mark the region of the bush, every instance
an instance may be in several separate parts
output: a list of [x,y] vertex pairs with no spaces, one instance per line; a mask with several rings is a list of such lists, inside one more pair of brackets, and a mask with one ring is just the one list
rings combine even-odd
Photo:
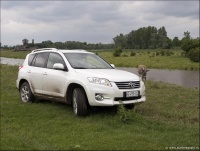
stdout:
[[156,56],[159,56],[161,54],[158,52],[156,52]]
[[199,47],[198,47],[191,49],[188,54],[189,55],[187,55],[190,60],[194,62],[200,62],[200,52]]
[[181,56],[184,57],[186,57],[186,52],[181,52]]
[[128,123],[132,121],[133,119],[132,113],[131,110],[126,109],[124,105],[122,104],[121,103],[118,107],[118,114],[121,122],[126,123]]
[[120,47],[116,47],[118,48],[115,48],[113,55],[115,57],[119,57],[120,56],[122,52],[122,48]]
[[130,56],[136,56],[136,53],[135,52],[131,52]]
[[184,40],[181,46],[182,50],[186,52],[187,55],[189,53],[191,49],[198,48],[199,46],[199,39],[186,39],[188,40]]
[[160,53],[162,56],[165,56],[165,51],[163,50],[161,50]]
[[166,54],[167,56],[171,56],[171,52],[168,50],[167,49]]
[[113,54],[114,57],[118,57],[122,54],[115,51]]
[[128,55],[127,54],[123,54],[123,57],[128,57]]

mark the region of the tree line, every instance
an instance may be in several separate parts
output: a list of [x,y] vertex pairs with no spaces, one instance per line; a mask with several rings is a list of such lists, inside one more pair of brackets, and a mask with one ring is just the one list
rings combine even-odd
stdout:
[[172,47],[179,47],[181,46],[183,41],[185,37],[190,36],[190,34],[187,30],[187,32],[184,32],[184,38],[183,37],[180,41],[178,37],[173,37],[175,38],[171,39],[167,36],[167,32],[164,26],[157,29],[157,28],[153,26],[149,26],[147,27],[143,27],[136,30],[133,30],[129,33],[125,35],[124,35],[121,33],[115,37],[113,39],[114,43],[116,47],[120,47],[124,49],[157,49],[155,48],[169,49]]
[[59,42],[55,42],[53,43],[52,41],[48,40],[46,41],[41,42],[43,43],[29,44],[28,43],[28,47],[31,47],[35,46],[33,47],[44,48],[50,48],[67,49],[84,49],[88,50],[103,49],[113,49],[115,47],[114,44],[105,44],[99,43],[93,44],[85,42],[73,41]]
[[121,33],[113,38],[113,43],[109,44],[105,44],[99,43],[93,44],[85,42],[74,41],[58,42],[54,42],[54,43],[50,40],[44,41],[40,43],[32,44],[28,44],[28,47],[37,46],[35,47],[41,48],[54,47],[60,49],[84,49],[88,50],[103,49],[113,49],[119,47],[123,49],[157,49],[155,48],[169,49],[173,47],[181,47],[182,44],[184,39],[189,36],[191,39],[189,31],[185,32],[184,31],[184,36],[181,40],[177,37],[173,37],[175,38],[171,39],[167,36],[167,32],[164,26],[158,29],[156,27],[152,26],[147,26],[149,27],[143,27],[136,30],[133,30],[129,33],[125,35]]
[[[43,41],[40,43],[30,43],[26,46],[29,48],[33,47],[42,48],[52,47],[60,49],[84,49],[88,50],[105,49],[113,49],[119,47],[123,49],[157,49],[155,48],[169,49],[173,47],[181,47],[185,41],[183,40],[187,39],[191,39],[190,33],[188,31],[184,32],[184,36],[181,40],[177,37],[173,37],[175,38],[171,39],[167,36],[167,32],[164,26],[157,29],[157,28],[153,26],[149,26],[147,27],[143,27],[136,30],[132,30],[130,33],[126,34],[125,35],[121,33],[113,38],[113,43],[107,44],[98,43],[94,44],[89,43],[85,42],[74,41],[58,42],[53,42],[50,40]],[[6,45],[2,46],[0,47],[5,49],[10,47]]]

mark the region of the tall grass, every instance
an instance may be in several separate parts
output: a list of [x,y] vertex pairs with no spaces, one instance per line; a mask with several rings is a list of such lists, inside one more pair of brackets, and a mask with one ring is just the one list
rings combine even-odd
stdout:
[[171,147],[192,147],[197,150],[199,146],[199,90],[195,89],[182,87],[163,83],[146,81],[146,89],[147,101],[144,103],[136,106],[135,110],[125,111],[124,109],[108,108],[100,108],[99,110],[90,112],[89,116],[82,118],[78,118],[74,117],[71,107],[64,104],[45,101],[39,101],[36,103],[31,103],[25,104],[20,102],[18,91],[15,85],[15,81],[17,77],[18,66],[12,66],[0,65],[1,69],[1,129],[0,142],[1,150],[164,150]]

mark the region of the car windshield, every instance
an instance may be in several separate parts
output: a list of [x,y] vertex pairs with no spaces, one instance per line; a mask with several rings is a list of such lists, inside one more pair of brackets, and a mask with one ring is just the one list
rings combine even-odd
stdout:
[[88,53],[64,53],[65,56],[69,62],[71,66],[75,69],[113,69],[112,66],[100,57],[94,54]]

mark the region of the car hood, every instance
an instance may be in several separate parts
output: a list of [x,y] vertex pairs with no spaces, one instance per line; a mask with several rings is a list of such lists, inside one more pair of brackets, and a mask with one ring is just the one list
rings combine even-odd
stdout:
[[132,73],[126,71],[114,69],[76,69],[75,72],[77,72],[77,73],[86,75],[88,77],[95,77],[108,79],[110,81],[116,81],[114,82],[121,81],[138,81],[140,80],[138,76]]

